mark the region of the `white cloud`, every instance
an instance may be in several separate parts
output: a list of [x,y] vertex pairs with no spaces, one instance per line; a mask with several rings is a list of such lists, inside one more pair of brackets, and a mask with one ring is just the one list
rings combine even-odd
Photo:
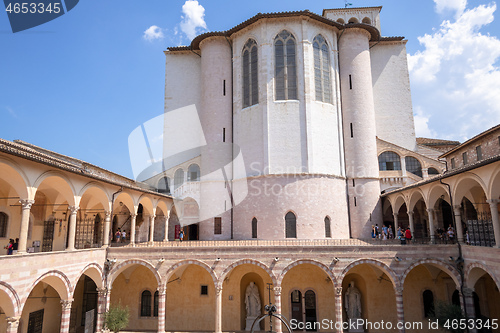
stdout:
[[192,40],[199,32],[199,30],[206,30],[207,26],[204,19],[205,11],[204,7],[195,0],[187,0],[182,7],[182,11],[184,15],[182,17],[182,21],[180,24],[181,31],[186,34],[188,38]]
[[465,9],[467,4],[467,0],[434,0],[436,7],[437,12],[440,13],[444,12],[445,10],[449,10],[456,11],[457,15],[458,15],[462,14]]
[[165,37],[161,28],[155,25],[153,25],[146,30],[144,32],[143,38],[149,41],[152,41],[156,39],[162,39]]
[[[460,1],[453,1],[435,0],[436,4],[443,6],[436,8],[454,8],[459,13],[454,23],[446,19],[433,34],[426,34],[418,39],[424,50],[417,51],[414,55],[409,55],[408,60],[414,96],[418,96],[415,109],[433,113],[431,118],[433,122],[429,123],[427,127],[432,129],[442,137],[448,138],[453,137],[460,140],[470,137],[490,127],[500,123],[500,69],[497,64],[500,57],[500,41],[497,37],[487,34],[482,34],[479,30],[484,28],[493,21],[496,4],[480,5],[472,9],[461,9]],[[417,112],[416,120],[425,121],[425,116]]]
[[17,118],[18,118],[17,113],[10,107],[7,106],[5,107],[8,112],[12,117]]
[[421,107],[416,106],[418,107],[415,107],[414,122],[415,126],[415,132],[417,137],[434,138],[438,135],[436,133],[435,131],[430,129],[429,126],[429,115],[425,114]]

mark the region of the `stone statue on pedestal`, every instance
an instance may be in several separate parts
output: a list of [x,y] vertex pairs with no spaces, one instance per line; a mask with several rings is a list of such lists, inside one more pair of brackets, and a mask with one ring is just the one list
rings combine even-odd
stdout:
[[246,331],[250,331],[253,323],[256,318],[261,315],[261,304],[259,292],[257,287],[254,282],[250,282],[250,283],[246,289],[245,295],[246,317]]
[[[350,322],[356,322],[357,319],[361,319],[362,310],[361,303],[361,294],[358,288],[355,287],[354,281],[351,281],[349,287],[346,292],[344,296],[345,301],[344,302],[345,309],[347,314],[347,316]],[[362,332],[364,331],[362,326],[353,329],[349,328],[349,332]]]

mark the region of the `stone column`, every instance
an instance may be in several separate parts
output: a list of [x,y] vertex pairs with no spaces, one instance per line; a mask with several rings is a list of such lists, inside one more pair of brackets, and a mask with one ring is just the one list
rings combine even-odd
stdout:
[[69,333],[70,319],[71,311],[71,307],[73,300],[61,300],[60,302],[62,307],[61,320],[60,329],[60,333]]
[[[463,296],[465,296],[465,304],[463,304],[462,293],[461,294],[459,289],[459,292],[460,300],[462,308],[462,311],[467,313],[468,318],[476,318],[474,302],[473,296],[473,292],[474,290],[470,288],[463,288]],[[469,333],[477,333],[477,329],[469,329]]]
[[131,214],[131,221],[130,238],[130,245],[134,246],[135,245],[136,227],[136,220],[137,214]]
[[105,212],[104,229],[104,238],[103,247],[109,247],[110,239],[110,232],[111,216],[111,212],[107,211]]
[[[343,333],[343,303],[342,295],[343,291],[342,287],[339,287],[335,288],[335,314],[336,318],[335,320],[337,328],[337,333]],[[395,214],[396,216],[396,220],[397,218],[397,214]]]
[[26,253],[27,249],[27,241],[29,225],[30,211],[31,207],[34,203],[36,201],[32,200],[20,200],[22,207],[21,225],[19,241],[18,248],[18,254]]
[[401,164],[402,176],[405,177],[407,176],[406,164],[406,160],[405,157],[402,157],[401,160]]
[[166,291],[167,287],[165,286],[160,286],[158,289],[159,302],[158,303],[158,333],[164,333],[165,331],[165,323],[166,303]]
[[215,304],[215,333],[221,333],[222,331],[222,287],[220,286],[216,286],[215,291],[215,297],[216,295]]
[[421,178],[425,179],[429,178],[428,169],[429,168],[422,168],[422,175],[423,177]]
[[428,210],[427,208],[428,215],[428,219],[430,235],[430,239],[431,243],[434,243],[435,241],[435,236],[434,217],[434,209],[429,208]]
[[76,228],[76,215],[80,207],[76,206],[69,206],[70,213],[69,228],[69,232],[68,245],[67,250],[71,251],[75,250],[75,246]]
[[150,216],[150,222],[149,239],[149,243],[153,243],[154,241],[154,228],[155,220],[155,216],[154,214]]
[[168,237],[169,223],[170,215],[171,211],[168,211],[166,216],[165,217],[165,231],[164,240],[162,241],[166,242],[168,241]]
[[403,292],[403,287],[397,287],[395,291],[396,298],[397,318],[398,323],[400,323],[401,327],[399,330],[400,333],[405,333],[404,322],[404,313]]
[[[276,314],[280,314],[282,313],[281,304],[281,294],[282,288],[280,287],[275,287],[273,288],[274,296],[274,304],[276,307]],[[279,333],[283,332],[282,331],[282,324],[280,320],[276,318],[274,318],[273,323],[274,332]]]
[[107,293],[108,292],[106,288],[97,288],[98,296],[97,312],[96,325],[96,332],[100,332],[103,328],[104,320],[104,315],[106,311]]
[[398,213],[393,213],[394,221],[394,235],[396,239],[397,236],[397,231],[399,226],[398,219]]
[[453,208],[455,217],[456,229],[456,234],[455,236],[458,242],[463,243],[464,241],[463,227],[462,225],[461,212],[460,210],[461,206],[459,205],[454,205]]
[[490,204],[490,207],[492,222],[494,231],[495,241],[496,245],[495,246],[496,248],[500,248],[500,222],[498,209],[498,205],[499,199],[491,199],[486,201]]
[[409,219],[409,225],[412,235],[413,238],[415,238],[414,231],[415,230],[414,227],[414,221],[413,217],[414,215],[413,211],[409,211],[407,212]]
[[8,317],[7,319],[6,317],[7,323],[7,328],[6,333],[17,333],[19,325],[20,317]]

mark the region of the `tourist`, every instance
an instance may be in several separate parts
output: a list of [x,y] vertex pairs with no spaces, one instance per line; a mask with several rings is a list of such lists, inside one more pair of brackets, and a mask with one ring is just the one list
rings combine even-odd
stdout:
[[411,243],[412,235],[411,231],[409,227],[408,226],[405,232],[405,238],[407,243],[409,244]]

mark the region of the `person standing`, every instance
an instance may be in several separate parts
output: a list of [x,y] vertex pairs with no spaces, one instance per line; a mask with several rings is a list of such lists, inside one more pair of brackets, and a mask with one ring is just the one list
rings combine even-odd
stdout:
[[405,235],[406,241],[409,245],[411,242],[412,236],[411,231],[409,227],[408,226],[405,232]]
[[10,239],[8,245],[3,248],[6,249],[7,249],[7,255],[12,255],[13,253],[13,248],[14,240],[12,239]]
[[120,227],[115,234],[116,243],[120,243],[121,236],[121,232]]
[[126,232],[124,229],[121,234],[121,240],[124,244],[126,241],[126,236],[127,238]]
[[182,227],[179,232],[179,239],[182,243],[184,236],[184,232]]
[[401,243],[401,245],[405,245],[406,244],[406,240],[405,235],[404,235],[401,227],[398,227],[397,234],[397,236]]

